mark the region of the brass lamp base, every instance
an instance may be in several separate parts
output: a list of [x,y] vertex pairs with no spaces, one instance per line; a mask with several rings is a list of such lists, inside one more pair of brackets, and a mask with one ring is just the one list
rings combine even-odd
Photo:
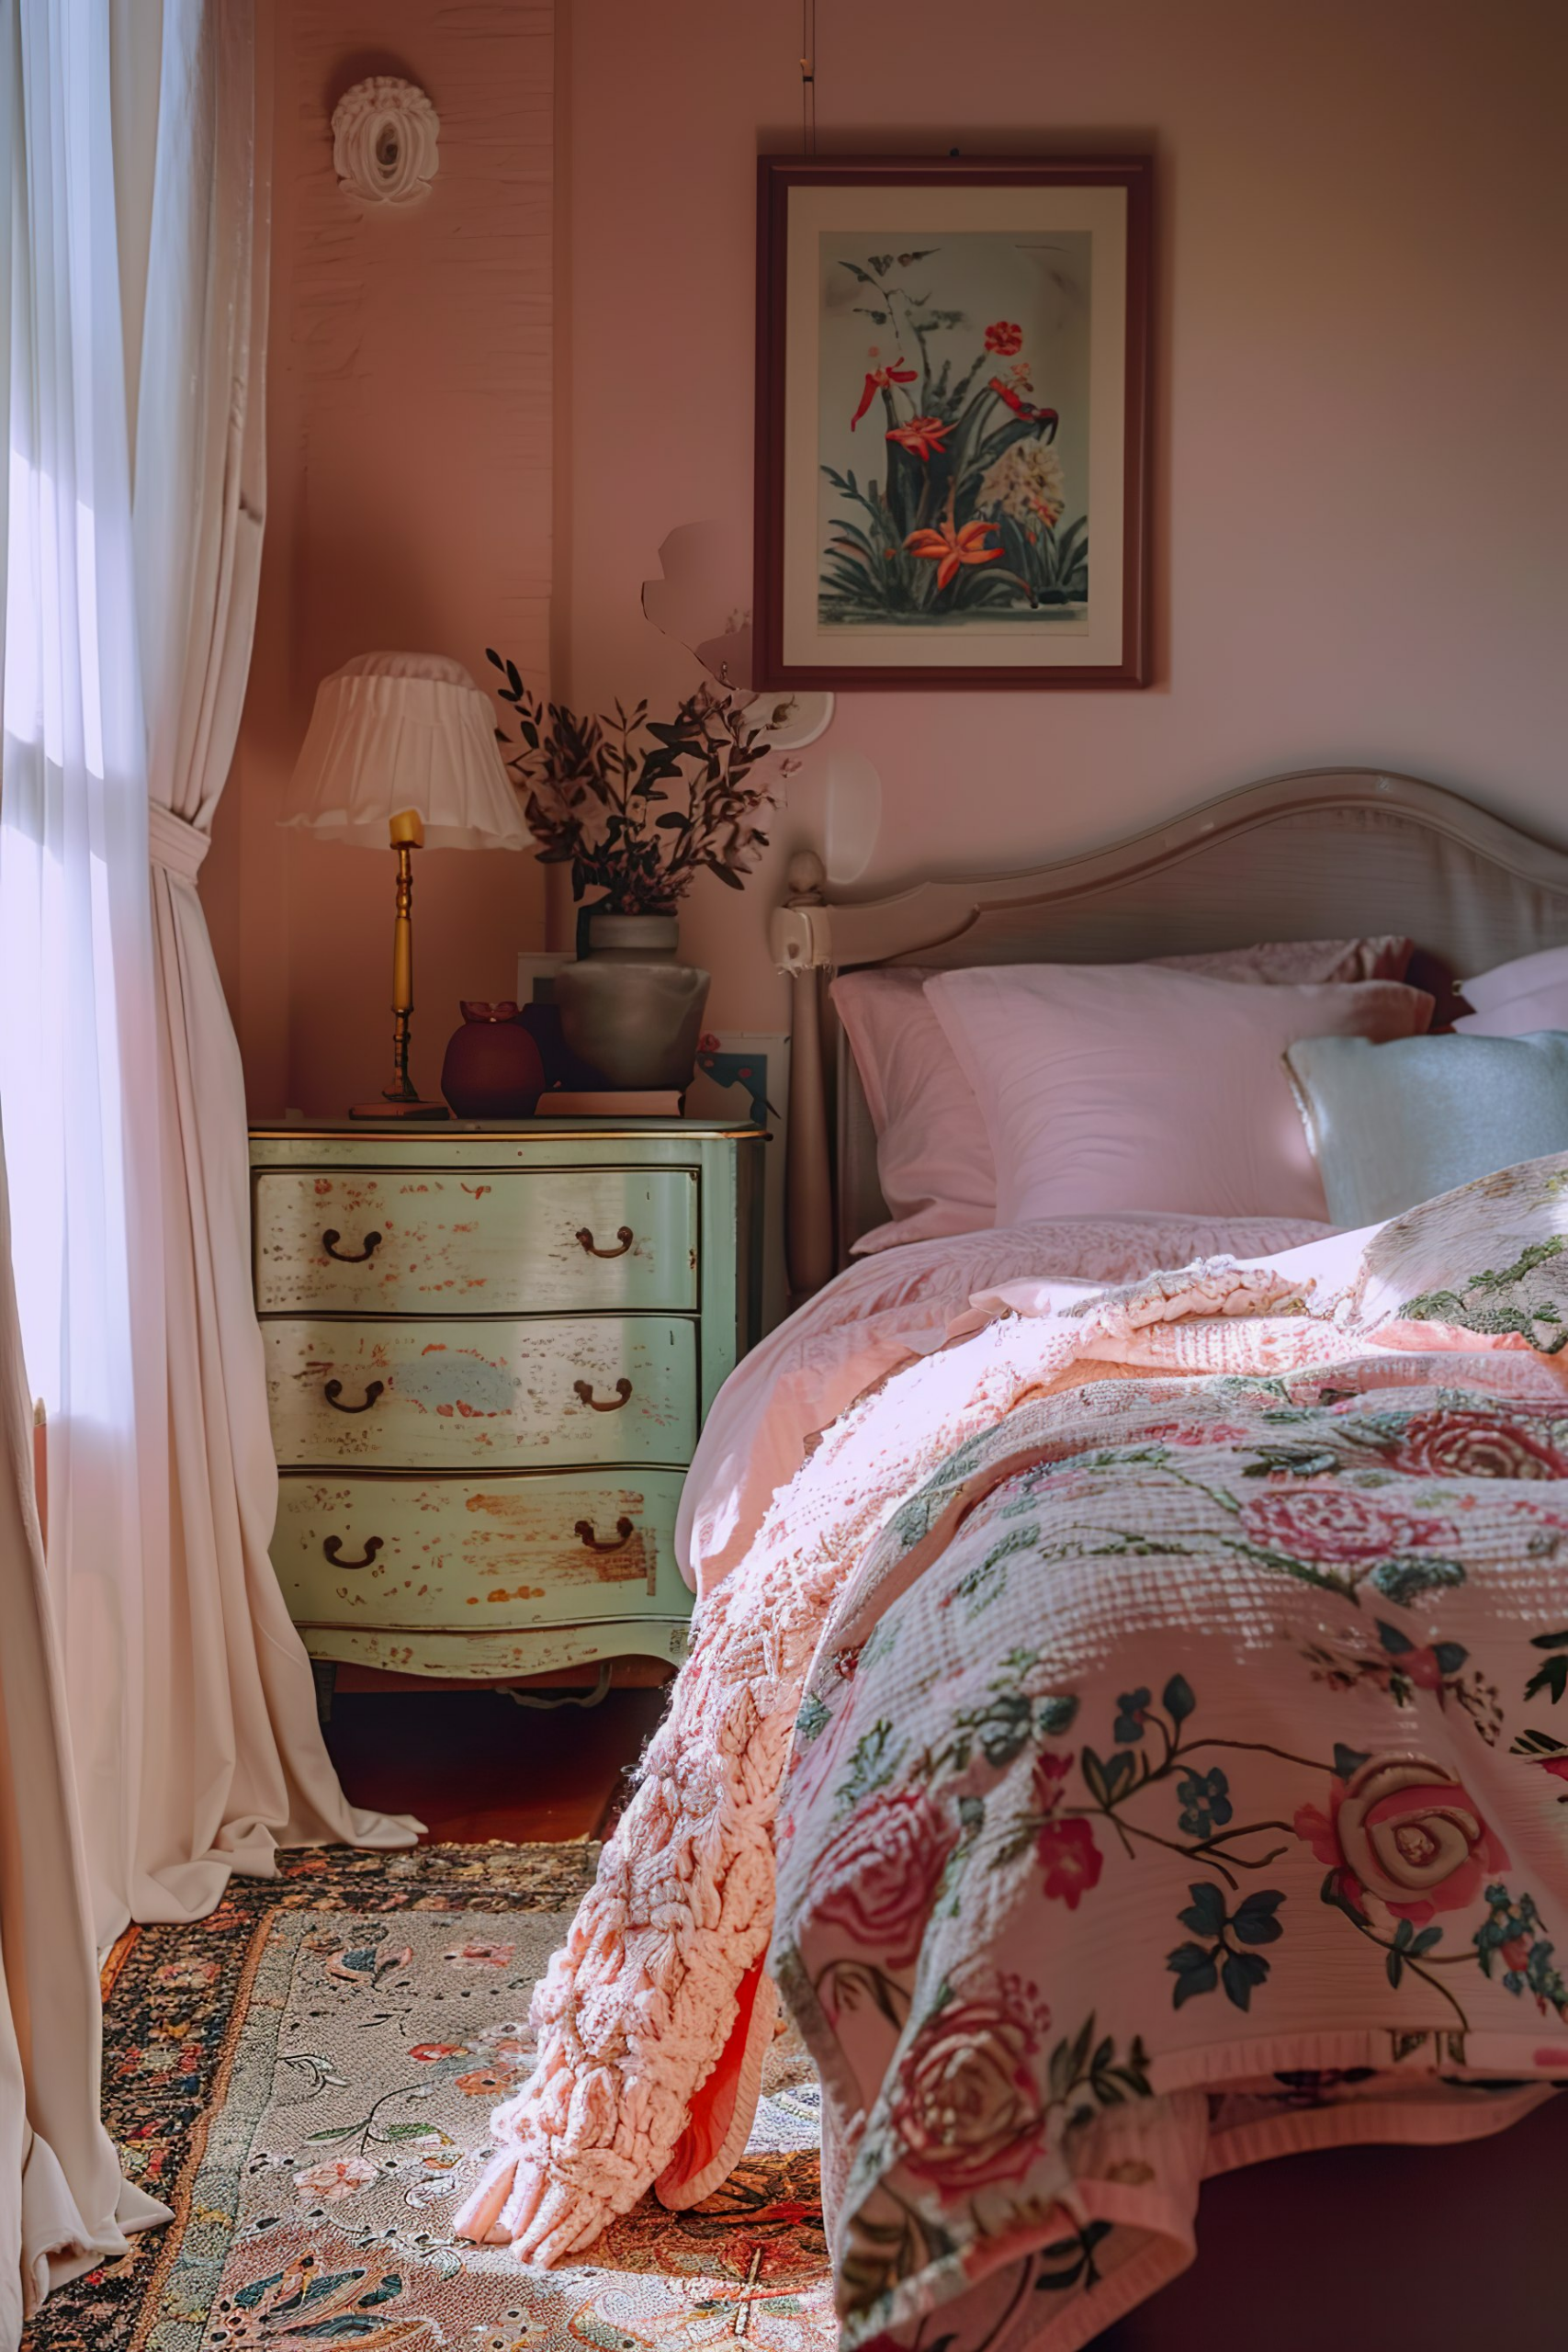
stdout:
[[410,808],[394,814],[389,820],[389,842],[397,855],[397,884],[393,965],[394,1069],[392,1081],[378,1101],[351,1107],[351,1118],[367,1121],[445,1121],[452,1115],[446,1103],[419,1099],[409,1073],[409,1036],[413,1001],[412,911],[412,851],[423,843],[423,823],[417,812]]
[[448,1120],[452,1114],[446,1104],[416,1099],[412,1101],[383,1101],[351,1107],[350,1116],[356,1120],[394,1121],[416,1120],[432,1121]]

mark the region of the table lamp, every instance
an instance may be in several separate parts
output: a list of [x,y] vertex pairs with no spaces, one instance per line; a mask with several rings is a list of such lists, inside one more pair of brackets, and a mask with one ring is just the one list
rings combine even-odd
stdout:
[[444,1102],[421,1100],[408,1074],[412,992],[412,851],[420,846],[524,849],[532,841],[497,747],[493,707],[460,663],[439,656],[380,652],[357,657],[321,682],[292,779],[283,824],[309,828],[323,840],[375,849],[389,842],[397,857],[393,960],[393,1076],[379,1101],[353,1107],[354,1118],[441,1120],[451,1115]]

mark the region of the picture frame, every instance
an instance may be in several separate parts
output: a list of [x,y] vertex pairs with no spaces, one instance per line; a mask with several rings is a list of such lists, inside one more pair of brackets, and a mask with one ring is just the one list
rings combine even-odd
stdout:
[[1148,477],[1152,164],[1150,156],[911,158],[766,155],[759,159],[754,684],[763,689],[1140,687],[1149,681]]

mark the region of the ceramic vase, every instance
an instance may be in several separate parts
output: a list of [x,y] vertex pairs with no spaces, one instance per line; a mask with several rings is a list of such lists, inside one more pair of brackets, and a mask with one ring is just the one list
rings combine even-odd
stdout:
[[586,926],[588,953],[556,975],[555,994],[567,1048],[601,1073],[607,1088],[625,1090],[684,1090],[691,1080],[710,981],[708,973],[678,961],[679,924],[673,914],[621,915],[591,913]]
[[496,1004],[462,1001],[463,1022],[448,1042],[442,1070],[442,1092],[453,1112],[463,1118],[508,1120],[532,1117],[546,1078],[538,1047],[512,1001]]

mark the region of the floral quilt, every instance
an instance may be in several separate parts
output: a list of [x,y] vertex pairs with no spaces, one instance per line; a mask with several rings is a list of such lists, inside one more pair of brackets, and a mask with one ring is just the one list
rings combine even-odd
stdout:
[[653,2183],[677,2207],[706,2194],[743,2145],[773,2011],[771,1964],[824,2070],[841,2316],[848,2343],[918,2331],[933,2310],[959,2349],[1033,2336],[1067,2352],[1183,2264],[1204,2172],[1334,2138],[1445,2137],[1495,2129],[1568,2077],[1568,1997],[1552,1948],[1568,1907],[1568,1746],[1552,1715],[1568,1679],[1568,1394],[1561,1358],[1568,1158],[1466,1188],[1366,1240],[1317,1244],[1258,1264],[1213,1260],[1070,1302],[982,1301],[982,1325],[898,1371],[825,1430],[736,1570],[701,1603],[692,1651],[636,1794],[535,2003],[536,2071],[492,2119],[497,2155],[455,2226],[547,2264],[586,2245]]
[[823,2074],[839,2176],[834,2250],[845,2344],[908,2334],[931,2312],[956,2348],[1026,2340],[1069,2352],[1188,2262],[1201,2177],[1258,2157],[1343,2140],[1459,2138],[1501,2127],[1568,2079],[1568,1724],[1552,1728],[1568,1680],[1568,1397],[1555,1369],[1530,1352],[1354,1353],[1297,1371],[1085,1390],[1070,1429],[1050,1403],[1023,1403],[898,1510],[841,1600],[804,1696],[781,1814],[775,1973]]

